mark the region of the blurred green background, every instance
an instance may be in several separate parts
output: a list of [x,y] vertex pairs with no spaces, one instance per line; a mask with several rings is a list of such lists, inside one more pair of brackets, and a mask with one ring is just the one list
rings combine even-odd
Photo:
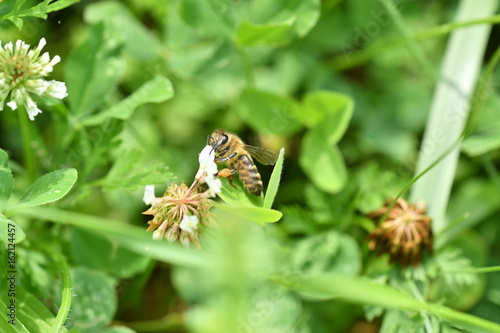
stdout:
[[[446,29],[433,34],[427,32],[454,20],[459,1],[392,1],[410,34],[405,41],[404,33],[383,2],[356,0],[251,0],[134,0],[126,1],[83,1],[49,14],[46,19],[24,16],[21,30],[7,19],[0,20],[1,45],[20,39],[35,46],[43,36],[48,41],[44,51],[61,56],[62,62],[54,67],[53,79],[66,82],[69,96],[61,103],[40,100],[43,112],[30,124],[37,177],[59,168],[76,168],[78,181],[66,197],[52,205],[57,211],[21,212],[12,218],[26,232],[26,239],[17,245],[19,280],[23,300],[36,299],[55,315],[60,302],[60,273],[52,252],[63,253],[70,267],[75,293],[66,325],[71,332],[458,332],[459,324],[439,319],[434,313],[396,306],[383,314],[384,305],[371,301],[369,287],[364,291],[368,300],[340,299],[316,292],[300,294],[267,279],[272,275],[292,276],[304,273],[333,273],[348,277],[363,276],[379,284],[387,284],[418,299],[442,304],[500,324],[500,272],[475,275],[473,267],[500,266],[499,241],[500,195],[497,69],[493,73],[487,96],[473,133],[464,141],[448,209],[448,220],[457,222],[423,266],[401,270],[367,250],[366,236],[375,227],[364,214],[379,208],[386,199],[400,192],[413,178],[421,140],[448,36]],[[170,182],[191,184],[198,168],[198,154],[206,144],[207,135],[219,127],[238,134],[245,142],[275,150],[286,149],[281,182],[273,207],[284,214],[280,221],[263,227],[219,213],[220,228],[202,232],[202,250],[185,250],[162,241],[166,257],[180,253],[178,259],[155,260],[163,255],[149,255],[131,238],[116,238],[105,220],[95,220],[95,230],[86,230],[85,219],[104,218],[147,229],[147,219],[139,213],[148,209],[141,201],[144,185],[156,184],[158,197]],[[25,163],[18,113],[5,108],[0,114],[0,147],[8,153],[15,180],[14,201],[33,182]],[[499,29],[493,24],[483,62],[487,65],[498,47]],[[0,3],[0,18],[12,11],[17,1],[5,0]],[[203,260],[206,251],[215,265],[183,264],[182,260]],[[430,67],[424,68],[409,45],[417,45]],[[266,185],[273,168],[257,165]],[[42,318],[40,309],[27,309],[24,315]],[[26,1],[22,8],[30,8],[39,2]]]

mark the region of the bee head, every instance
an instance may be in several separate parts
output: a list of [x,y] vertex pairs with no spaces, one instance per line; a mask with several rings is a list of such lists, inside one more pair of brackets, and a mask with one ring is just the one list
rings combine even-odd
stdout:
[[228,136],[221,130],[217,130],[207,137],[207,144],[213,147],[216,152],[228,142]]

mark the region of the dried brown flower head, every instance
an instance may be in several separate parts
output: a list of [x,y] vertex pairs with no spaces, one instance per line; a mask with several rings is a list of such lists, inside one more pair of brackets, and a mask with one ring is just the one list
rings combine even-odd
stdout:
[[173,242],[178,239],[186,246],[191,242],[197,247],[201,247],[198,240],[199,233],[198,224],[208,225],[211,217],[209,211],[212,204],[207,191],[200,192],[196,182],[189,188],[183,183],[180,185],[173,183],[169,186],[162,197],[156,199],[156,203],[149,209],[142,213],[146,215],[154,215],[153,219],[148,222],[149,226],[147,231],[155,230],[152,238],[159,239],[165,237],[168,241]]
[[[367,214],[378,225],[376,229],[370,233],[368,237],[370,250],[377,250],[379,255],[385,253],[390,254],[390,262],[398,262],[402,269],[410,264],[415,267],[419,265],[422,260],[423,250],[426,249],[431,255],[433,244],[433,238],[431,226],[431,218],[426,215],[426,210],[424,206],[419,204],[410,204],[400,197],[393,207],[388,211],[390,205],[393,199],[387,200],[382,208]],[[383,217],[388,212],[386,220],[378,224],[378,220]]]

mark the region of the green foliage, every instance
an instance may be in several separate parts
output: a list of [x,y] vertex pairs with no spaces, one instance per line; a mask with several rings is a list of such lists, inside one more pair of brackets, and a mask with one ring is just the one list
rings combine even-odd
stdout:
[[[343,332],[358,330],[361,323],[381,332],[500,332],[498,315],[499,185],[498,93],[493,88],[500,51],[485,52],[485,47],[466,48],[472,58],[487,60],[483,76],[466,79],[471,89],[477,81],[476,93],[470,97],[451,83],[446,88],[465,102],[442,109],[443,129],[433,141],[422,141],[434,85],[439,85],[443,51],[451,38],[437,38],[500,21],[494,14],[450,22],[458,8],[455,3],[394,1],[244,0],[107,1],[85,2],[58,13],[77,1],[0,1],[1,46],[20,38],[31,44],[45,36],[50,54],[62,57],[50,75],[67,84],[67,98],[37,104],[44,111],[31,123],[21,109],[0,113],[0,256],[5,259],[15,243],[17,326],[7,323],[9,295],[0,295],[0,332],[89,332],[121,333],[140,332]],[[183,247],[179,241],[154,240],[140,211],[152,212],[142,201],[144,185],[157,184],[157,195],[172,183],[198,186],[195,190],[208,196],[207,184],[195,180],[199,155],[210,133],[218,127],[236,133],[247,143],[280,152],[274,167],[255,164],[265,188],[260,197],[247,193],[237,172],[232,183],[221,177],[222,191],[209,204],[209,216],[197,228],[201,249]],[[427,185],[436,194],[446,179],[454,181],[442,228],[434,232],[434,248],[417,267],[400,268],[397,263],[389,263],[387,255],[375,256],[367,237],[379,225],[366,216],[413,183],[417,161],[424,157],[435,163],[434,149],[448,140],[452,132],[463,137],[458,164]],[[456,109],[471,104],[472,113],[465,132],[457,127]],[[430,210],[449,197],[441,194],[426,203]],[[190,200],[185,197],[168,202],[179,207]],[[461,61],[460,73],[470,73],[471,66]],[[492,7],[498,0],[488,0],[477,11]],[[161,223],[171,217],[155,215]],[[451,52],[459,60],[463,52]],[[8,272],[0,272],[3,282]]]
[[112,279],[102,273],[83,268],[76,268],[72,270],[73,290],[73,298],[72,313],[69,322],[71,326],[77,329],[81,332],[97,332],[102,331],[103,327],[110,323],[116,310],[117,304],[117,300],[114,288],[116,282]]
[[14,206],[14,209],[18,209],[43,205],[60,199],[66,195],[76,182],[77,178],[77,171],[74,169],[63,169],[54,171],[43,176],[36,180],[25,192],[21,197],[18,204]]
[[[55,321],[55,317],[47,307],[34,295],[23,289],[18,287],[16,291],[16,326],[12,325],[7,322],[10,318],[6,319],[6,314],[10,312],[7,308],[10,304],[5,303],[3,299],[0,298],[0,308],[2,312],[2,320],[0,320],[0,327],[3,332],[50,332],[52,326]],[[65,333],[69,331],[64,327],[60,327],[59,332]]]
[[[0,14],[5,14],[0,16],[0,20],[10,20],[20,31],[23,27],[23,17],[31,17],[29,16],[45,19],[47,19],[47,14],[53,12],[58,11],[65,8],[70,6],[78,2],[78,0],[60,0],[62,1],[45,0],[41,2],[36,5],[29,8],[25,8],[26,0],[21,0],[17,1],[12,1],[8,4],[6,4],[5,8],[1,8]],[[7,13],[10,8],[11,11]]]

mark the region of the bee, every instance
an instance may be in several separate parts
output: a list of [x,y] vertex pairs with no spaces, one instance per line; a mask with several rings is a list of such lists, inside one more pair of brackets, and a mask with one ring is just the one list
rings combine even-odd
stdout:
[[261,178],[256,166],[253,161],[252,156],[259,162],[264,165],[272,165],[277,162],[278,154],[270,150],[260,147],[246,145],[237,135],[218,129],[208,136],[207,140],[207,144],[213,147],[216,157],[214,162],[225,162],[228,168],[219,171],[217,175],[220,177],[228,177],[231,184],[235,173],[237,172],[241,181],[248,192],[259,197],[262,192],[263,186]]

